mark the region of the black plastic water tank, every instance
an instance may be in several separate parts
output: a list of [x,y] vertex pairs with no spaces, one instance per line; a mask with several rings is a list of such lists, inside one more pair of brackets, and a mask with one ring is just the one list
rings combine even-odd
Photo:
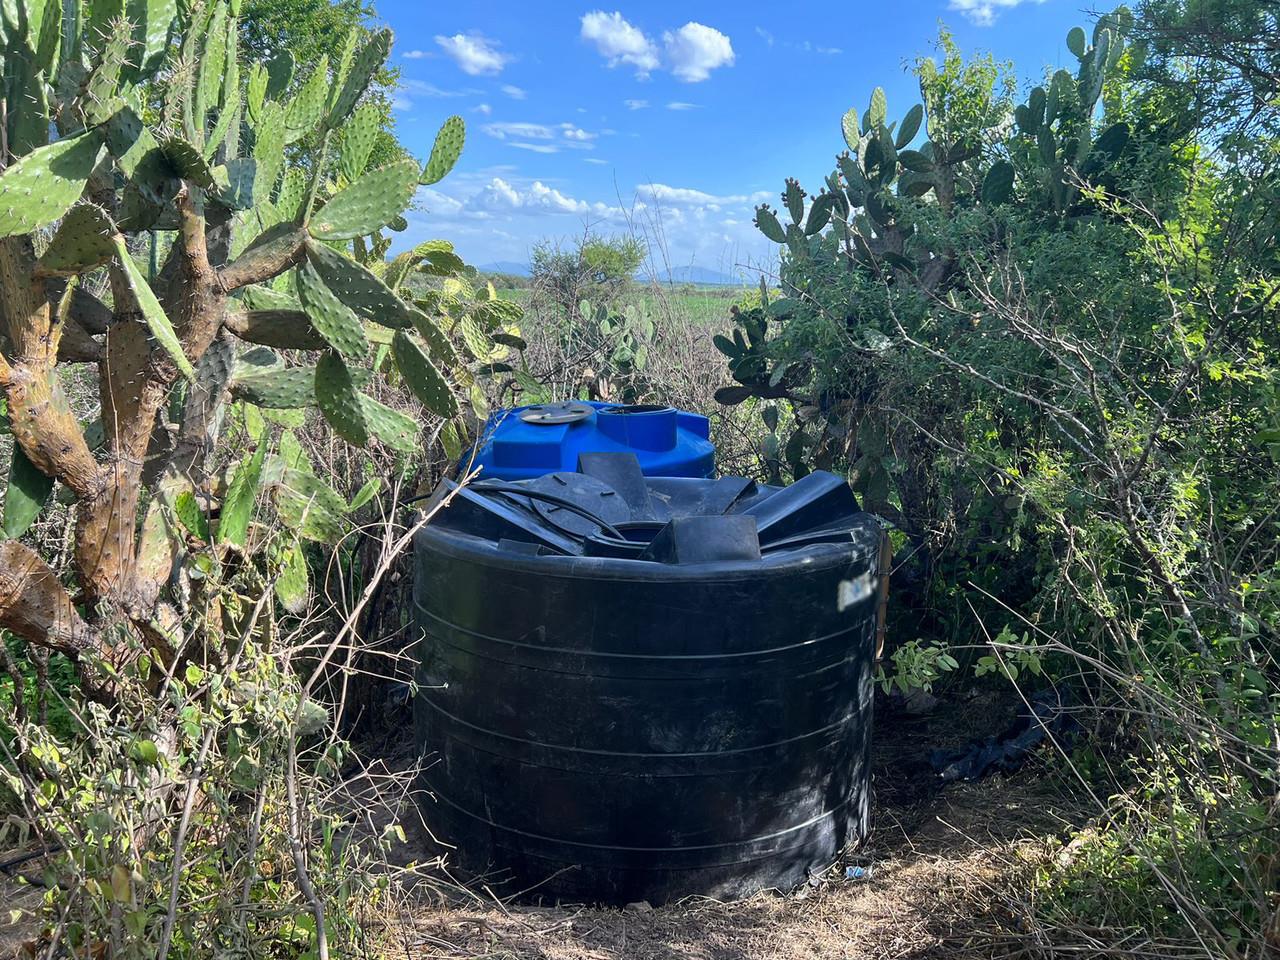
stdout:
[[453,498],[416,540],[415,621],[421,641],[415,723],[426,766],[423,804],[428,827],[452,849],[449,863],[501,885],[502,893],[598,902],[664,901],[693,893],[726,897],[798,884],[866,834],[880,526],[859,509],[845,481],[821,472],[781,490],[738,479],[642,478],[632,456],[585,454],[579,471],[516,484],[442,485],[436,496]]

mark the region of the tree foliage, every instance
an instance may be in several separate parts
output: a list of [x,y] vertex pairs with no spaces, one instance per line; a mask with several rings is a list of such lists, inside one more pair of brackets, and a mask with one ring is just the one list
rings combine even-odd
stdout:
[[[1086,671],[1085,692],[1139,735],[1127,781],[1112,785],[1123,809],[1076,870],[1042,877],[1055,931],[1080,923],[1140,929],[1221,956],[1260,956],[1274,913],[1277,862],[1262,851],[1280,843],[1274,797],[1280,770],[1277,572],[1276,383],[1280,311],[1273,31],[1275,10],[1269,3],[1155,3],[1133,14],[1122,8],[1065,38],[1076,69],[1053,71],[1015,103],[1002,68],[987,58],[966,61],[944,33],[940,60],[917,63],[923,102],[892,122],[881,90],[842,120],[848,150],[812,197],[788,180],[779,213],[765,206],[756,213],[760,230],[783,245],[779,296],[738,314],[739,332],[718,342],[735,382],[719,393],[725,403],[756,402],[776,426],[778,403],[794,411],[796,425],[770,448],[776,471],[797,476],[814,467],[847,469],[868,507],[893,521],[901,544],[898,632],[988,649],[983,659],[957,653],[956,668],[1011,676],[1026,657],[1068,676]],[[1145,802],[1170,812],[1144,815]]]

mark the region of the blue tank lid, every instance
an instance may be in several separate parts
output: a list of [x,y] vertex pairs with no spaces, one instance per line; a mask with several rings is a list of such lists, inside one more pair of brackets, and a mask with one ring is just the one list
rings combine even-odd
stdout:
[[581,453],[634,452],[645,476],[706,478],[714,475],[714,446],[710,440],[710,420],[698,414],[661,405],[623,405],[583,401],[570,401],[552,404],[539,404],[497,411],[489,418],[473,463],[482,469],[481,476],[509,480],[529,479],[555,472],[576,470]]

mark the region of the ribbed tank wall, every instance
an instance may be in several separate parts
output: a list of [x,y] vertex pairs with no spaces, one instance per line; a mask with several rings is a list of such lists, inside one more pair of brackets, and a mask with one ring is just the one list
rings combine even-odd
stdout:
[[866,832],[879,528],[867,517],[844,544],[824,544],[744,569],[717,571],[715,564],[684,568],[586,557],[510,557],[485,540],[432,526],[417,535],[414,624],[421,639],[416,731],[426,757],[427,821],[433,832],[457,846],[450,859],[467,870],[511,879],[505,890],[593,901],[663,900],[695,893],[726,897],[798,883]]

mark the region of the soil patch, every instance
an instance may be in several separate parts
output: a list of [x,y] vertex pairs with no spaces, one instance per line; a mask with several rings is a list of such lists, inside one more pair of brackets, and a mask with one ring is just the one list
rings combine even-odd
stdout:
[[[1061,837],[1081,822],[1081,811],[1045,766],[1033,761],[1016,776],[943,786],[927,761],[930,749],[952,747],[997,731],[1016,714],[1016,707],[984,696],[942,701],[925,717],[880,712],[875,736],[873,830],[867,842],[797,891],[766,892],[732,904],[697,898],[657,908],[604,909],[564,905],[532,906],[498,902],[481,890],[425,882],[415,889],[384,932],[388,955],[424,960],[439,958],[487,958],[507,960],[802,960],[979,956],[1007,954],[1020,929],[1019,893],[1030,865],[1043,859],[1051,839]],[[864,868],[862,879],[846,879],[849,866]]]

